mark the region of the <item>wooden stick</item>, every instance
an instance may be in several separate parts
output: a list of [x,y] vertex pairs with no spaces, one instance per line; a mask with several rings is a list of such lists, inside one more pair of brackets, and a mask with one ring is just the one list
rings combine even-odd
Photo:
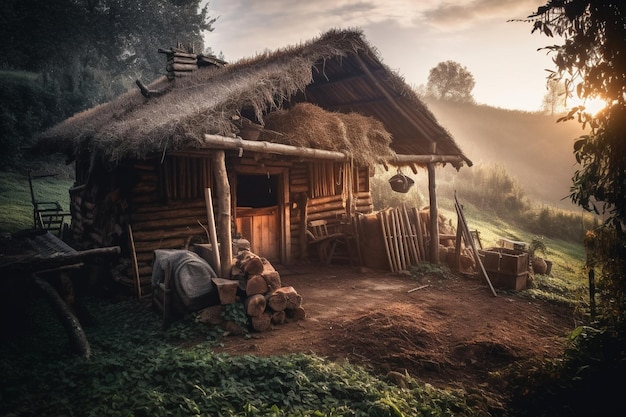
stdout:
[[380,222],[383,238],[384,243],[388,261],[389,262],[390,270],[393,272],[394,269],[393,264],[391,257],[389,244],[384,219],[383,220],[384,212],[382,211],[380,212],[379,212],[377,216]]
[[411,293],[415,291],[416,291],[429,287],[429,284],[426,284],[409,290],[408,289],[407,293]]
[[137,297],[140,298],[142,297],[142,294],[140,278],[138,264],[136,249],[131,225],[128,223],[128,232],[129,240],[131,251],[132,262],[134,274]]
[[468,227],[461,207],[456,196],[456,191],[455,193],[455,206],[458,216],[461,220],[461,224],[463,229],[464,235],[464,239],[469,242],[473,252],[476,263],[480,266],[482,272],[493,294],[493,295],[497,297],[497,293],[493,287],[488,275],[480,258],[473,239],[470,232]]
[[204,191],[205,197],[205,202],[210,238],[212,249],[214,266],[216,271],[217,272],[221,273],[221,267],[220,256],[215,223],[212,201],[211,189],[206,187]]

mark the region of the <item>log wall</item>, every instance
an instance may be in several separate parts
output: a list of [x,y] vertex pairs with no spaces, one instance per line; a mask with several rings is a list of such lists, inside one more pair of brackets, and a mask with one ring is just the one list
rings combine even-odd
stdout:
[[[114,245],[121,247],[123,261],[114,272],[114,279],[130,288],[135,288],[135,280],[138,275],[145,294],[150,291],[153,254],[155,249],[178,249],[187,247],[191,243],[208,242],[207,232],[202,226],[207,227],[207,216],[203,190],[213,186],[213,176],[210,157],[201,158],[196,155],[169,156],[163,161],[135,161],[120,165],[110,173],[103,167],[93,167],[91,177],[85,171],[90,165],[86,163],[77,164],[76,178],[86,178],[87,182],[70,189],[72,220],[72,245],[79,250]],[[236,165],[237,169],[247,172],[256,168],[273,174],[288,169],[288,192],[285,197],[288,206],[289,226],[282,238],[289,241],[287,247],[292,251],[288,261],[302,259],[306,246],[302,239],[305,229],[302,225],[303,205],[296,204],[302,196],[308,196],[312,188],[330,194],[305,200],[307,220],[326,219],[330,227],[342,227],[348,213],[372,213],[373,205],[369,188],[369,170],[365,168],[353,169],[351,179],[335,166],[334,171],[324,174],[319,171],[319,166],[329,164],[297,163],[281,161],[258,161],[249,156],[228,160],[228,169]],[[350,184],[352,193],[336,185],[341,171],[341,184]],[[311,179],[327,178],[326,185],[315,184],[311,187]],[[315,176],[311,174],[311,166],[317,166]]]

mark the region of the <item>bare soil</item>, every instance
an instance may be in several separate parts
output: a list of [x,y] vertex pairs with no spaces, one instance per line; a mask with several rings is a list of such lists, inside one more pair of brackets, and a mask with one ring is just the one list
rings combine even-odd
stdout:
[[440,388],[481,389],[500,399],[505,390],[501,380],[490,378],[490,373],[502,370],[513,362],[536,358],[555,358],[561,355],[567,342],[567,335],[575,325],[571,309],[541,300],[530,300],[517,293],[499,291],[496,298],[483,279],[460,276],[427,275],[419,278],[383,272],[364,271],[340,266],[299,265],[288,267],[277,266],[284,286],[293,286],[302,297],[306,316],[304,320],[286,323],[264,333],[254,333],[252,338],[227,336],[218,351],[236,355],[249,354],[266,356],[293,353],[311,353],[332,360],[362,365],[377,374],[388,375],[390,371],[404,373]]

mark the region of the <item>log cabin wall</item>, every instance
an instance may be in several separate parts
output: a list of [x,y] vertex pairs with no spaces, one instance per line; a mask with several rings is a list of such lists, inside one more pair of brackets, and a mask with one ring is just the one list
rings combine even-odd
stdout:
[[[345,227],[346,219],[357,213],[367,214],[373,212],[373,205],[370,189],[370,170],[366,167],[351,167],[349,163],[320,162],[294,165],[290,172],[291,230],[291,249],[292,259],[304,259],[308,258],[308,253],[303,253],[306,247],[306,225],[309,221],[323,219],[327,221],[330,229]],[[352,189],[350,193],[348,187]]]
[[[82,249],[118,245],[122,248],[122,262],[114,273],[114,279],[132,289],[138,273],[143,288],[149,292],[154,249],[183,248],[194,242],[207,242],[206,231],[200,224],[207,226],[207,216],[203,190],[214,185],[210,155],[179,154],[161,159],[123,162],[110,172],[102,166],[90,166],[88,160],[76,164],[76,185],[70,190],[72,218],[73,245]],[[306,206],[307,220],[326,219],[331,227],[340,224],[351,213],[372,213],[373,207],[370,190],[370,170],[365,167],[352,168],[349,164],[325,162],[305,163],[255,158],[254,153],[242,158],[229,158],[228,166],[232,173],[280,173],[285,178],[283,203],[285,208],[280,223],[284,229],[280,237],[281,253],[284,263],[302,259],[302,236],[306,229],[302,224],[302,207]],[[233,225],[236,234],[243,232],[235,227],[237,219],[233,217]],[[236,198],[233,198],[233,215],[236,216]],[[301,196],[309,197],[301,203]],[[351,188],[349,193],[344,184]]]

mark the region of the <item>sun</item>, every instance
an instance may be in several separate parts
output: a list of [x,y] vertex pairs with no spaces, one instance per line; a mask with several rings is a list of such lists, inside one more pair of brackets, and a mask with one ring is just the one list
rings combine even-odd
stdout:
[[595,116],[608,105],[604,100],[597,98],[592,98],[590,99],[580,99],[572,100],[568,103],[568,107],[580,106],[584,106],[586,112],[594,116]]

